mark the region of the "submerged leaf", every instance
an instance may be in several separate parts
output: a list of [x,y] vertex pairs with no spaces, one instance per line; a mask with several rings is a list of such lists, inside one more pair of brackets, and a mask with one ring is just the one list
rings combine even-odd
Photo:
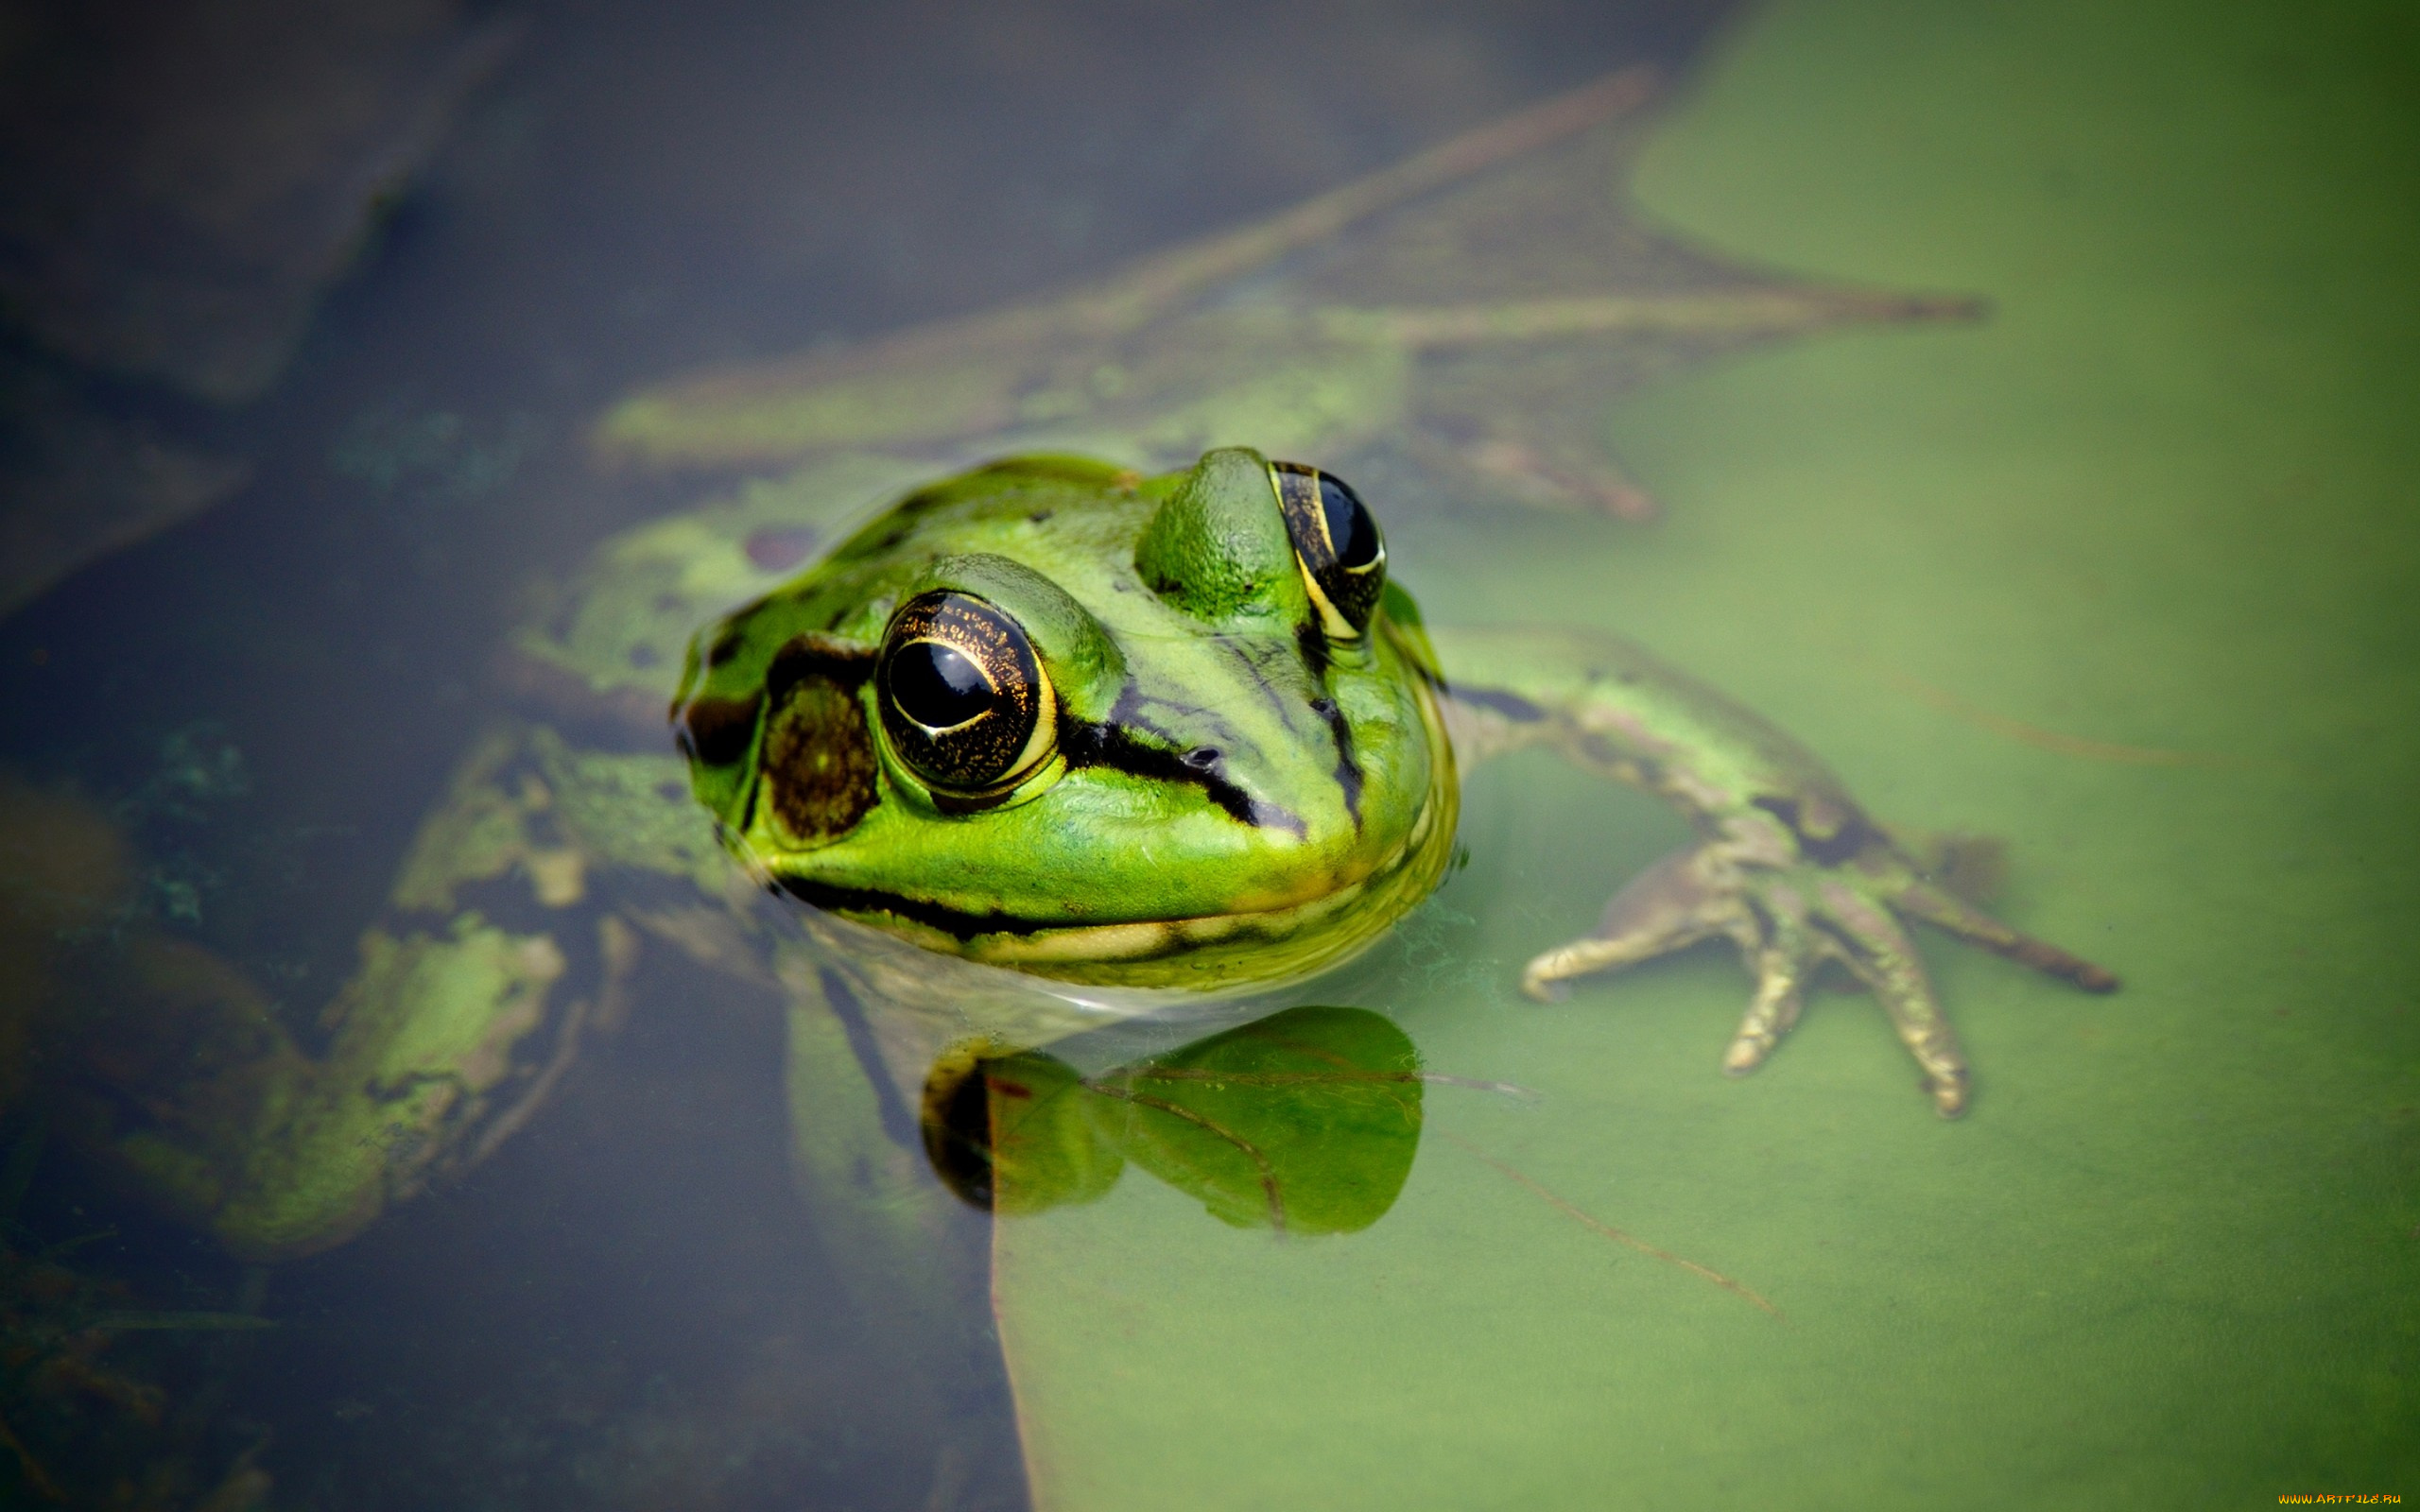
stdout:
[[1306,1006],[1284,1012],[1091,1082],[1093,1125],[1133,1162],[1201,1201],[1210,1213],[1230,1224],[1294,1233],[1347,1232],[1368,1228],[1392,1207],[1411,1167],[1421,1133],[1423,1087],[1414,1046],[1391,1021],[1362,1008]]
[[965,1201],[1005,1215],[1026,1215],[1106,1196],[1130,1160],[1199,1201],[1224,1223],[1292,1233],[1336,1233],[1366,1228],[1391,1209],[1409,1172],[1420,1140],[1424,1079],[1410,1040],[1388,1019],[1359,1008],[1306,1005],[1085,1079],[1055,1057],[1032,1052],[989,1059],[971,1048],[942,1058],[926,1082],[922,1123],[926,1152],[942,1180]]

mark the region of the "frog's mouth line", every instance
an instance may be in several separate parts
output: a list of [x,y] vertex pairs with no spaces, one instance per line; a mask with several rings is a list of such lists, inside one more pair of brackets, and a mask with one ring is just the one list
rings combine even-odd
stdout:
[[[1180,917],[1088,920],[1035,919],[996,910],[978,914],[900,893],[778,876],[771,880],[783,892],[819,909],[869,923],[886,918],[940,934],[956,942],[959,954],[984,958],[994,955],[1030,961],[1137,960],[1180,954],[1199,946],[1252,934],[1276,939],[1304,934],[1366,892],[1415,866],[1437,837],[1440,805],[1435,792],[1422,807],[1400,849],[1364,872],[1345,877],[1322,893],[1279,907]],[[1006,948],[995,953],[968,947],[985,937],[1002,938]],[[1445,803],[1447,829],[1455,804]]]
[[886,916],[948,935],[962,946],[981,936],[1002,936],[1028,940],[1042,937],[1147,932],[1167,935],[1173,945],[1213,928],[1227,934],[1254,920],[1290,920],[1323,908],[1365,886],[1372,878],[1364,875],[1300,903],[1271,910],[1168,918],[1093,920],[1038,919],[998,911],[977,914],[895,893],[784,878],[778,884],[786,893],[813,906],[846,917]]

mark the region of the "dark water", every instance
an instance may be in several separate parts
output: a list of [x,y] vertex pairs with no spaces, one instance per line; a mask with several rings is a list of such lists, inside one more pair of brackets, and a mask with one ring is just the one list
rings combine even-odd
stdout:
[[[101,404],[251,467],[251,481],[213,512],[90,568],[0,627],[0,762],[42,790],[72,792],[112,818],[143,858],[137,912],[250,972],[299,1033],[346,973],[406,838],[495,700],[490,663],[529,577],[679,497],[665,485],[598,476],[583,448],[595,412],[633,385],[688,368],[867,335],[1051,287],[1318,191],[1626,61],[1685,60],[1717,19],[1704,6],[1124,7],[537,6],[479,13],[520,29],[309,322],[299,350],[260,398],[217,407],[137,378],[95,378]],[[333,1252],[260,1271],[153,1217],[49,1139],[10,1232],[26,1253],[83,1234],[72,1264],[133,1305],[266,1315],[274,1332],[128,1334],[97,1357],[157,1396],[133,1408],[48,1376],[17,1387],[5,1411],[30,1460],[80,1505],[380,1508],[1014,1506],[1027,1498],[1009,1401],[979,1297],[965,1299],[965,1366],[938,1419],[886,1389],[889,1340],[841,1304],[789,1174],[776,1003],[655,961],[626,1033],[593,1044],[543,1115],[493,1160]],[[130,7],[75,62],[101,69],[162,16]],[[34,1473],[0,1455],[10,1504],[44,1499]],[[16,1108],[12,1128],[39,1126],[39,1096]]]

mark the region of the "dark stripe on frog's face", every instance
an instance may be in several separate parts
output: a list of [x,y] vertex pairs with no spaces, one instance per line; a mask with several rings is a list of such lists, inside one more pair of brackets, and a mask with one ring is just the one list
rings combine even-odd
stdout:
[[[1164,709],[1178,722],[1224,728],[1228,723],[1210,708],[1146,696],[1130,681],[1104,725],[1088,725],[1063,714],[1062,747],[1073,765],[1104,765],[1144,779],[1199,784],[1219,807],[1242,823],[1284,829],[1301,838],[1309,834],[1304,818],[1286,806],[1253,796],[1227,778],[1227,753],[1243,743],[1233,732],[1188,745],[1185,735],[1150,717],[1146,707]],[[1300,729],[1298,710],[1309,712],[1334,748],[1336,759],[1330,773],[1350,823],[1359,831],[1364,775],[1355,751],[1351,727],[1335,699],[1323,692],[1331,661],[1328,640],[1317,626],[1305,626],[1294,638],[1205,639],[1224,649],[1242,682],[1252,687],[1285,730]]]
[[[1133,962],[1182,954],[1192,948],[1185,927],[1198,919],[1148,919],[1073,922],[1063,918],[1040,919],[996,909],[979,913],[958,909],[908,894],[878,888],[837,885],[791,875],[778,876],[772,885],[787,895],[826,911],[872,922],[884,915],[945,935],[961,944],[986,936],[1007,936],[1019,939],[1117,932],[1137,925],[1162,932],[1155,948],[1146,950],[1120,949],[1116,957]],[[1269,933],[1247,926],[1234,933]]]
[[[769,701],[775,727],[766,737],[765,776],[775,808],[793,833],[803,839],[831,839],[853,826],[874,802],[871,733],[851,694],[873,663],[870,652],[802,635],[777,652],[761,693],[743,698],[700,698],[682,711],[682,724],[691,758],[713,768],[743,763],[755,740],[760,715]],[[1281,804],[1253,797],[1223,775],[1224,752],[1216,745],[1184,747],[1173,731],[1156,725],[1144,713],[1144,700],[1130,683],[1108,721],[1095,723],[1063,715],[1061,750],[1071,767],[1101,766],[1149,781],[1199,786],[1214,804],[1240,823],[1306,834],[1304,819]],[[1357,824],[1361,775],[1352,758],[1349,730],[1331,698],[1310,698],[1308,709],[1327,725],[1339,750],[1338,780]],[[1248,656],[1237,660],[1273,704],[1284,698]],[[1179,716],[1216,718],[1207,710],[1170,704]]]
[[[1337,752],[1337,763],[1332,775],[1342,796],[1346,810],[1357,831],[1361,824],[1361,795],[1365,778],[1355,753],[1350,727],[1334,699],[1321,694],[1309,699],[1309,709],[1325,722]],[[1327,635],[1320,625],[1306,621],[1297,631],[1297,646],[1309,682],[1314,689],[1324,686],[1333,657]]]
[[1361,799],[1364,777],[1355,754],[1350,727],[1335,700],[1324,696],[1311,700],[1311,709],[1327,723],[1339,760],[1332,775],[1341,794],[1345,808],[1357,831],[1361,826]]
[[840,686],[854,690],[871,675],[877,660],[875,650],[823,634],[806,633],[792,637],[776,651],[764,677],[766,691],[777,703],[792,685],[810,677],[822,677]]
[[[1102,766],[1149,781],[1197,785],[1228,816],[1253,827],[1271,826],[1304,836],[1308,831],[1301,817],[1280,805],[1254,798],[1222,775],[1224,754],[1218,747],[1199,745],[1178,751],[1167,731],[1153,730],[1140,717],[1140,699],[1130,683],[1108,721],[1097,724],[1065,717],[1062,725],[1061,748],[1071,767]],[[1163,743],[1154,744],[1139,736],[1137,730],[1148,730]]]
[[961,942],[985,935],[1028,936],[1050,929],[1066,929],[1066,920],[1035,920],[999,912],[977,914],[958,910],[904,894],[870,888],[837,885],[795,876],[780,876],[776,885],[790,896],[826,911],[856,917],[887,914],[909,922],[934,929]]

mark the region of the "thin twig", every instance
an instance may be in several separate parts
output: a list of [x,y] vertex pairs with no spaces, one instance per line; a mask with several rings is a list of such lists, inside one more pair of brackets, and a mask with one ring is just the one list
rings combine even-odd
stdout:
[[1891,666],[1876,665],[1880,676],[1899,691],[1938,711],[1996,735],[2054,753],[2120,765],[2144,765],[2227,767],[2240,765],[2227,758],[2190,752],[2106,742],[2048,730],[2004,716]]
[[4,1419],[0,1419],[0,1443],[4,1443],[15,1453],[26,1480],[36,1493],[53,1502],[64,1503],[68,1500],[62,1490],[52,1481],[23,1442]]
[[1773,1317],[1785,1318],[1778,1308],[1750,1287],[1718,1271],[1658,1247],[1594,1217],[1507,1162],[1496,1159],[1457,1135],[1440,1129],[1443,1137],[1597,1233],[1648,1256],[1670,1263],[1708,1280],[1738,1296]]

